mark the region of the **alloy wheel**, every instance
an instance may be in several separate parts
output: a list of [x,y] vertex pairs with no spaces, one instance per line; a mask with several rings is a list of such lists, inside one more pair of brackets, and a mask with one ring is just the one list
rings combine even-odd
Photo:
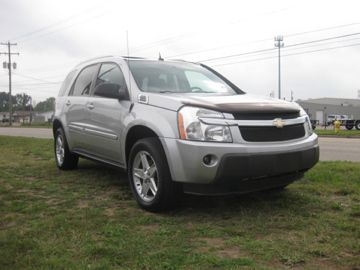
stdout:
[[132,171],[133,180],[136,191],[140,198],[146,202],[151,202],[155,197],[157,193],[158,189],[158,171],[154,160],[148,152],[144,151],[139,151],[136,155],[133,162]]

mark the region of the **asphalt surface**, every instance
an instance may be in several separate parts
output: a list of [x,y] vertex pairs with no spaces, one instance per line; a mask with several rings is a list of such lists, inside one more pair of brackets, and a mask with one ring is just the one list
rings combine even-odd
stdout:
[[331,160],[340,160],[360,162],[360,138],[337,138],[323,137],[319,137],[320,153],[320,160],[326,161]]
[[[360,162],[360,138],[339,138],[319,137],[320,151],[320,160],[326,161],[333,160],[340,160]],[[12,128],[0,127],[0,135],[15,136],[31,137],[40,138],[52,138],[52,129],[48,128]]]
[[51,128],[24,128],[10,127],[12,128],[6,127],[0,127],[0,135],[13,136],[29,137],[40,138],[51,138],[53,137]]

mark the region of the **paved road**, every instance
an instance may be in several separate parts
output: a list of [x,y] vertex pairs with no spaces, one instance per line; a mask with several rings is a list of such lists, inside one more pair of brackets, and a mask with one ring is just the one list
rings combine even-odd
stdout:
[[319,137],[320,151],[320,160],[344,160],[360,162],[360,139],[356,138],[337,138]]
[[[344,160],[355,161],[360,162],[360,139],[346,138],[335,138],[319,137],[320,149],[320,160]],[[42,138],[52,138],[52,130],[45,128],[10,128],[0,127],[0,135],[17,136],[31,137]]]
[[5,127],[0,127],[0,135],[15,136],[29,137],[42,138],[52,138],[52,129],[50,128],[21,128],[11,127],[13,128]]

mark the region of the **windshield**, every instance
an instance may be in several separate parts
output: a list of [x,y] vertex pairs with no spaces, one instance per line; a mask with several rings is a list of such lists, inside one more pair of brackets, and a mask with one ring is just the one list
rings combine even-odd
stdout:
[[236,90],[215,74],[209,70],[197,64],[186,63],[144,60],[130,60],[129,63],[130,69],[139,89],[145,92],[168,93],[215,93],[231,95],[237,94]]

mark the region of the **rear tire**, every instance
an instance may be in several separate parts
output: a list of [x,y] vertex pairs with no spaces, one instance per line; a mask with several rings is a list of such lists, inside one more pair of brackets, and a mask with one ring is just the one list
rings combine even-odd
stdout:
[[146,210],[155,212],[168,209],[173,208],[179,199],[182,192],[181,184],[174,182],[171,177],[166,157],[160,141],[156,138],[145,138],[136,142],[132,148],[129,156],[128,167],[128,176],[133,195],[140,207]]
[[58,128],[55,133],[54,144],[54,151],[56,164],[59,169],[64,170],[69,170],[77,168],[78,160],[79,159],[78,155],[71,153],[69,149],[65,134],[62,128]]

